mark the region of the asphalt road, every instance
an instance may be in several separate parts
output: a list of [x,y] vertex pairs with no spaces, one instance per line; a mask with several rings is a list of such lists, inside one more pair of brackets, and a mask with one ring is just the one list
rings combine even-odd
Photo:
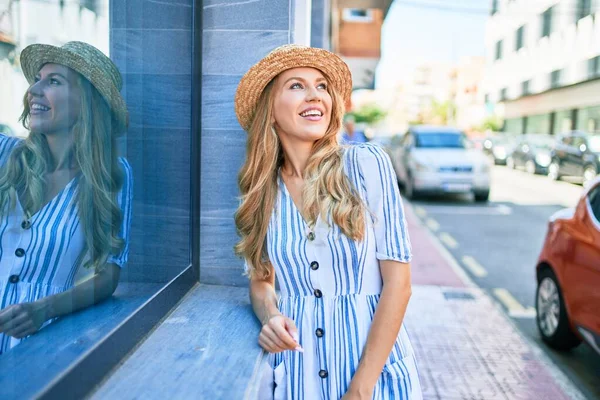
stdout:
[[600,399],[600,357],[585,343],[565,355],[550,349],[541,342],[535,323],[535,265],[545,237],[548,219],[555,211],[576,205],[583,186],[567,182],[554,182],[543,176],[536,176],[498,166],[493,168],[490,201],[486,204],[475,204],[470,196],[449,196],[420,199],[412,202],[418,215],[446,247],[472,280],[496,299],[522,332],[533,340],[565,373],[589,399]]

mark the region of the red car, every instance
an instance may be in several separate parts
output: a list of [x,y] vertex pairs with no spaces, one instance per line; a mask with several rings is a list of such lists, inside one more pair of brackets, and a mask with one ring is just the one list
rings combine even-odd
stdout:
[[536,296],[537,326],[544,341],[550,346],[559,350],[569,350],[585,340],[600,354],[600,176],[587,185],[577,207],[560,211],[551,216],[544,245],[537,264],[537,291]]

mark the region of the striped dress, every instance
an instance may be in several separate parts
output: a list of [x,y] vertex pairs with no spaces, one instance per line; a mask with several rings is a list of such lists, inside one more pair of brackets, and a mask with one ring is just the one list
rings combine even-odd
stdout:
[[[86,261],[87,253],[83,252],[85,243],[83,231],[74,199],[77,189],[77,177],[68,183],[66,187],[27,221],[21,206],[18,202],[15,208],[7,212],[8,204],[0,216],[0,310],[14,304],[36,301],[41,298],[68,290],[77,282],[94,274],[93,270],[79,267]],[[129,230],[131,218],[132,180],[132,171],[126,160],[121,157],[120,162],[126,174],[125,182],[118,196],[118,201],[124,216],[120,236],[125,239],[126,245],[120,254],[110,256],[108,262],[123,267],[127,261]],[[21,140],[0,134],[0,169],[8,160],[8,156]],[[21,341],[0,333],[0,355],[16,345]]]
[[[407,264],[411,259],[411,250],[402,203],[389,157],[378,147],[367,143],[344,148],[345,173],[369,209],[365,239],[359,243],[343,235],[337,225],[326,223],[319,218],[312,231],[296,207],[280,176],[276,203],[267,234],[268,255],[274,266],[280,290],[279,310],[296,323],[304,353],[289,351],[270,355],[272,369],[261,379],[263,396],[276,399],[337,400],[344,395],[358,366],[380,296],[383,284],[378,260],[394,260]],[[422,395],[415,357],[406,329],[403,325],[374,390],[374,399],[421,399]]]

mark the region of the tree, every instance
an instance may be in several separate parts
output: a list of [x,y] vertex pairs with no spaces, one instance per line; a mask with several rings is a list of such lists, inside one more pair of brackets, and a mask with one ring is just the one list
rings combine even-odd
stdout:
[[375,104],[368,104],[363,106],[359,109],[352,111],[348,113],[354,117],[356,123],[365,123],[369,125],[373,125],[382,120],[387,116],[387,112],[385,111]]
[[497,132],[501,130],[503,125],[503,120],[499,117],[495,115],[494,115],[487,117],[483,122],[480,128],[481,131],[485,131],[490,130],[494,132]]

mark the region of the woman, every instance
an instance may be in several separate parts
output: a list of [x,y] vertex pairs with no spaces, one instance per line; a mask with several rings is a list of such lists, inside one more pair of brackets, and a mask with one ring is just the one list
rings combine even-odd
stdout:
[[120,73],[111,60],[94,47],[80,42],[70,42],[59,48],[47,45],[31,45],[21,52],[21,65],[30,86],[24,97],[24,110],[21,121],[30,134],[23,140],[0,135],[0,355],[53,319],[90,306],[111,296],[117,286],[121,268],[126,263],[128,254],[128,237],[131,215],[132,179],[130,166],[123,158],[117,158],[116,137],[126,130],[128,112],[119,91],[122,85]]
[[[241,80],[236,93],[235,105],[239,122],[248,133],[247,158],[238,178],[243,201],[236,213],[236,225],[242,240],[236,245],[236,252],[245,258],[253,308],[262,325],[258,342],[270,354],[274,374],[267,376],[269,397],[279,399],[421,399],[421,391],[414,354],[402,322],[410,296],[410,246],[401,200],[389,158],[380,148],[369,144],[341,147],[337,142],[345,104],[349,103],[352,84],[349,68],[338,56],[324,50],[287,44],[275,50],[251,68]],[[274,287],[276,275],[282,296],[278,300]]]

